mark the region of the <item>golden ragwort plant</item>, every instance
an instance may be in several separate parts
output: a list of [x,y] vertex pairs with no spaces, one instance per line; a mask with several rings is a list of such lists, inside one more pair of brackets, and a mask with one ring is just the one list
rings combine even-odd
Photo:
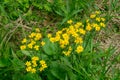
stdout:
[[[100,12],[101,11],[96,11],[92,13],[88,19],[84,22],[80,22],[80,21],[75,23],[71,20],[68,20],[67,22],[69,26],[70,27],[64,28],[63,29],[56,32],[55,35],[49,33],[47,36],[49,40],[53,43],[55,43],[59,44],[59,46],[62,50],[62,54],[64,54],[66,56],[70,56],[71,53],[77,53],[79,54],[84,51],[84,47],[82,45],[84,41],[84,38],[87,33],[91,31],[100,31],[100,29],[105,27],[105,18],[101,17]],[[39,28],[37,28],[36,27],[35,32],[33,32],[29,35],[28,36],[28,37],[23,39],[22,41],[22,45],[20,47],[21,50],[29,50],[38,51],[43,48],[40,47],[42,47],[46,44],[43,40],[42,42],[42,35]],[[45,68],[46,69],[49,65],[48,66],[44,60],[40,60],[38,56],[33,56],[31,60],[32,61],[28,61],[25,63],[26,67],[26,71],[29,72],[35,73],[38,69],[41,73],[42,70],[43,72]]]

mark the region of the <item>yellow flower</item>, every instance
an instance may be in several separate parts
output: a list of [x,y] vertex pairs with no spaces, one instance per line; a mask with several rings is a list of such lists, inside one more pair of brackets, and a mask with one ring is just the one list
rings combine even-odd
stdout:
[[39,57],[35,56],[33,58],[32,56],[32,61],[38,61],[39,59]]
[[83,39],[80,37],[76,37],[75,41],[74,41],[76,44],[81,43],[79,44],[83,43]]
[[27,73],[28,72],[31,71],[32,67],[30,66],[26,68]]
[[83,29],[79,29],[79,32],[84,35],[85,35],[86,31]]
[[28,48],[32,49],[33,48],[33,44],[30,43],[26,46],[28,46]]
[[62,31],[58,31],[57,30],[56,35],[58,35],[62,34]]
[[82,22],[77,22],[76,24],[80,26],[82,26]]
[[27,41],[27,39],[25,37],[22,41],[22,43],[26,43]]
[[88,23],[86,27],[86,30],[90,31],[92,28],[89,23]]
[[23,46],[20,46],[21,51],[22,50],[26,49],[26,45],[21,45]]
[[95,18],[97,16],[95,14],[91,14],[90,17],[91,18]]
[[96,14],[100,14],[100,11],[95,11]]
[[70,45],[68,49],[70,52],[72,49],[72,47]]
[[35,67],[34,69],[33,67],[31,70],[32,73],[35,73],[36,71]]
[[99,25],[98,27],[95,27],[96,32],[97,31],[101,30],[100,29]]
[[59,44],[62,45],[68,44],[68,41],[67,41],[60,39]]
[[102,21],[105,21],[105,18],[101,18]]
[[[73,31],[72,36],[76,38],[76,37],[80,36],[75,32],[74,33]],[[83,33],[84,33],[84,32],[83,31]]]
[[69,27],[71,30],[75,28],[73,27],[75,26],[71,25]]
[[36,67],[37,66],[37,62],[36,61],[32,61],[33,65],[31,66]]
[[44,40],[43,42],[42,40],[41,45],[44,46],[45,44]]
[[47,37],[50,38],[53,36],[50,34],[48,34]]
[[83,47],[82,46],[78,46],[76,50],[77,53],[79,53],[83,51]]
[[42,64],[43,69],[44,68],[47,68],[47,65],[46,64]]
[[94,27],[98,27],[98,24],[94,23],[91,25]]
[[45,62],[46,61],[42,60],[40,62],[41,65],[45,64]]
[[63,39],[64,39],[68,40],[69,39],[69,35],[65,33],[63,34],[62,35]]
[[37,43],[33,40],[31,40],[31,44],[33,45]]
[[72,35],[76,33],[75,30],[74,26],[73,28],[71,25],[67,31],[67,34],[72,34]]
[[35,45],[34,48],[35,50],[39,50],[39,45]]
[[35,29],[36,32],[40,32],[40,29],[38,28]]
[[72,24],[73,21],[72,20],[68,20],[67,22],[68,24]]
[[72,51],[63,51],[63,53],[64,55],[69,56],[71,52]]
[[105,24],[101,22],[100,25],[100,26],[105,27]]
[[67,28],[63,28],[61,31],[63,32],[67,30]]
[[36,73],[37,70],[35,70],[39,68],[38,67],[41,66],[39,69],[41,71],[42,71],[46,68],[48,67],[45,61],[44,60],[40,60],[40,65],[38,66],[38,63],[39,57],[35,56],[34,55],[31,59],[31,61],[28,61],[24,64],[27,66],[26,69],[27,72]]
[[44,60],[42,60],[40,61],[41,67],[40,66],[39,70],[42,71],[46,68],[47,68],[47,65]]
[[[39,69],[41,73],[45,68],[43,67],[41,67]],[[47,68],[47,67],[46,66],[46,68]]]
[[88,24],[89,20],[89,19],[87,19],[86,21]]
[[33,38],[36,34],[37,33],[33,32],[29,35],[29,38]]
[[98,17],[97,16],[96,21],[100,22],[100,17]]
[[51,37],[50,40],[53,44],[56,40],[54,39],[56,38]]
[[34,40],[35,39],[36,40],[40,40],[42,37],[41,33],[36,33]]
[[75,28],[80,28],[78,27],[82,26],[82,22],[78,22],[75,24]]
[[61,44],[63,45],[60,45],[61,48],[65,48],[65,45]]
[[56,35],[54,39],[55,39],[55,42],[60,40],[60,35]]
[[29,61],[28,61],[24,64],[27,66],[31,66],[31,62]]
[[40,72],[41,72],[45,69],[42,67],[39,68]]

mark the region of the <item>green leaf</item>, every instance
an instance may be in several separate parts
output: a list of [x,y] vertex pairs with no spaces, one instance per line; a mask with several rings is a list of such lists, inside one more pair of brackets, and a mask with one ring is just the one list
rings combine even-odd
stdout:
[[3,67],[8,66],[12,63],[9,61],[9,58],[1,58],[0,61],[0,67]]
[[55,61],[51,63],[51,67],[50,71],[54,77],[60,80],[64,80],[67,73],[67,72],[64,65],[59,62]]
[[57,78],[53,76],[51,72],[49,71],[47,74],[47,76],[48,80],[59,80]]
[[25,75],[24,80],[42,80],[41,77],[36,74],[29,73]]
[[20,73],[22,72],[19,72],[15,71],[15,74],[12,75],[12,80],[23,80],[24,75],[22,74]]
[[73,68],[69,60],[64,57],[61,57],[61,61],[62,59],[66,65],[71,68]]
[[63,62],[63,64],[61,61],[61,63],[57,61],[55,61],[51,63],[51,67],[50,72],[52,75],[53,76],[58,79],[61,80],[66,80],[64,79],[71,80],[76,80],[77,76],[73,73],[73,69],[72,69],[66,65],[67,64]]
[[6,66],[0,58],[0,67],[5,67]]
[[57,45],[51,42],[50,42],[48,38],[46,38],[42,41],[45,41],[45,45],[43,47],[44,52],[49,55],[52,55],[57,53]]
[[73,72],[74,68],[72,66],[70,62],[67,58],[63,57],[61,59],[63,60],[65,65],[66,65],[66,68],[65,68],[68,74],[69,75],[65,75],[71,79],[69,80],[76,80],[76,76]]
[[71,69],[67,69],[68,77],[69,75],[70,80],[76,80],[77,76],[75,75]]
[[78,9],[80,10],[74,10],[71,14],[71,16],[73,16],[78,13],[84,10],[82,9]]
[[55,12],[59,15],[63,17],[64,15],[65,14],[61,11],[59,11],[55,10]]
[[32,54],[31,56],[30,51],[25,50],[21,50],[23,54],[27,55],[25,56],[30,56],[31,58]]
[[14,70],[17,70],[15,71],[23,69],[25,66],[24,62],[21,60],[17,58],[14,58],[12,61],[11,59],[12,65],[14,68]]

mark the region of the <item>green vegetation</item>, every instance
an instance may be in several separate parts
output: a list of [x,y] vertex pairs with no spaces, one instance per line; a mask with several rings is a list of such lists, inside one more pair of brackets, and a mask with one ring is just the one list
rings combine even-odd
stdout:
[[[119,44],[120,36],[120,1],[118,0],[1,0],[0,3],[0,80],[119,80],[120,78],[119,73],[120,75],[120,51],[119,47],[120,43]],[[112,44],[111,40],[113,35],[117,35]],[[117,45],[114,43],[117,42]]]

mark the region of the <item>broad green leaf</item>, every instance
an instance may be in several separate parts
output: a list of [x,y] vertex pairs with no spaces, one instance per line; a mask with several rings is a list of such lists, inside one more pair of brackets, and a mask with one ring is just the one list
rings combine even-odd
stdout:
[[12,63],[9,61],[9,58],[0,58],[0,67],[3,67],[8,66]]
[[58,80],[58,78],[57,78],[49,71],[47,74],[47,76],[48,80]]
[[20,70],[24,68],[25,66],[24,62],[22,60],[15,58],[12,60],[11,59],[12,65],[14,68],[14,70]]
[[66,65],[65,70],[66,68],[67,76],[67,78],[68,76],[70,80],[76,80],[76,76],[73,72],[74,68],[72,66],[70,62],[67,58],[62,57],[61,59],[64,61],[64,65]]
[[71,68],[73,68],[69,60],[64,57],[61,57],[61,61],[62,59],[66,65]]
[[26,55],[27,56],[32,56],[30,52],[31,51],[22,50],[22,53]]
[[70,80],[76,80],[77,76],[78,75],[75,75],[71,69],[67,69],[68,76]]
[[60,80],[64,80],[67,73],[66,69],[65,69],[64,65],[56,61],[57,62],[53,61],[55,62],[52,62],[50,71],[54,77],[55,77]]
[[0,67],[5,67],[6,66],[0,58]]
[[45,45],[43,46],[43,50],[44,50],[46,54],[51,55],[59,53],[57,51],[57,45],[54,43],[50,42],[48,38],[46,38],[42,41],[45,41]]
[[42,80],[40,76],[36,74],[29,73],[24,76],[24,80]]

